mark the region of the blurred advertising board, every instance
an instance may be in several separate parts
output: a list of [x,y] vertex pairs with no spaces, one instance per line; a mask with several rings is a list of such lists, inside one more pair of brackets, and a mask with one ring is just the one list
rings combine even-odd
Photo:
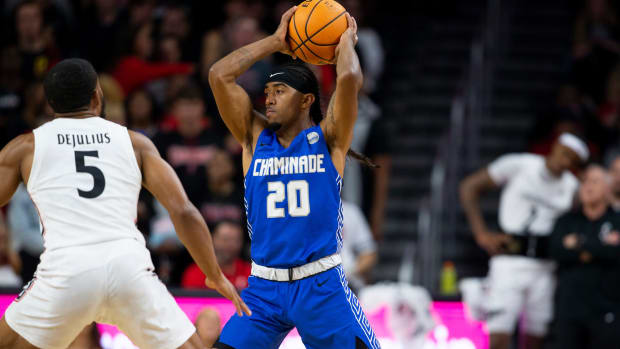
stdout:
[[[427,336],[419,349],[488,349],[488,337],[486,327],[484,323],[471,319],[462,302],[433,302],[431,312],[434,318],[436,325]],[[209,307],[215,309],[220,315],[223,324],[234,314],[234,308],[230,302],[224,298],[206,297],[176,297],[178,304],[188,316],[193,321],[202,308]],[[398,342],[390,329],[389,314],[392,310],[388,305],[377,309],[371,313],[367,313],[367,317],[375,331],[383,349],[417,349]],[[101,342],[103,349],[135,349],[128,338],[113,326],[100,324]],[[293,329],[279,349],[305,349],[297,331]],[[0,313],[1,315],[17,295],[0,295]]]

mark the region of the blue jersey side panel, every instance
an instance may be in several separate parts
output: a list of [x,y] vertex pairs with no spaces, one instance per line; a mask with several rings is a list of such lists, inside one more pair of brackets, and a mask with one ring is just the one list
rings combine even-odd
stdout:
[[280,145],[274,132],[265,129],[259,137],[251,165],[245,177],[245,202],[249,231],[252,239],[251,248],[252,259],[258,264],[271,267],[286,268],[305,264],[338,252],[341,246],[342,214],[340,194],[342,179],[333,164],[320,126],[314,126],[299,133],[287,149]]

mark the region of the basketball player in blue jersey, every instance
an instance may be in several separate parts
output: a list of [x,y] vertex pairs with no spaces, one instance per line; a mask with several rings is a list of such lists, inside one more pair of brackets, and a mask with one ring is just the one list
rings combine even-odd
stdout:
[[238,49],[214,64],[210,71],[209,79],[221,116],[233,135],[243,145],[243,168],[245,175],[245,197],[249,232],[251,236],[252,274],[242,297],[254,314],[249,317],[232,316],[214,347],[220,349],[276,349],[290,330],[296,327],[307,349],[379,349],[379,344],[356,298],[348,287],[338,252],[341,244],[342,212],[340,193],[346,157],[353,137],[353,128],[357,115],[357,97],[363,78],[354,48],[357,41],[355,20],[347,14],[348,28],[342,35],[336,49],[337,86],[329,104],[327,115],[323,118],[319,105],[319,87],[315,76],[305,65],[289,64],[278,68],[269,75],[265,88],[266,102],[266,116],[253,109],[247,93],[234,81],[256,62],[270,54],[280,52],[292,55],[285,40],[289,21],[295,10],[295,6],[284,14],[277,30],[273,35]]

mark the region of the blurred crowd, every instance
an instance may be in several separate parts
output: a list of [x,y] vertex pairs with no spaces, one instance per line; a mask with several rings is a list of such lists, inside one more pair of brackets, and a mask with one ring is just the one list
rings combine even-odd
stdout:
[[614,156],[620,153],[620,78],[620,9],[616,1],[606,0],[586,0],[579,2],[583,7],[576,13],[572,37],[572,50],[562,77],[563,82],[558,86],[554,103],[546,106],[539,117],[531,135],[530,150],[540,154],[547,154],[557,136],[567,131],[579,135],[587,140],[594,160],[609,163]]
[[[278,0],[258,1],[236,0],[199,1],[119,0],[6,0],[0,6],[0,148],[18,134],[29,132],[54,117],[44,95],[42,81],[51,67],[64,58],[79,57],[89,60],[98,72],[105,99],[105,118],[148,136],[177,173],[190,199],[202,213],[213,234],[218,261],[225,273],[238,288],[245,288],[250,271],[249,238],[246,230],[241,167],[241,147],[230,134],[221,120],[207,81],[210,66],[228,53],[272,33],[278,25],[281,15],[297,2]],[[364,87],[360,97],[359,115],[353,149],[363,152],[381,166],[380,170],[371,172],[350,161],[344,182],[343,197],[349,202],[354,233],[349,244],[351,276],[359,286],[368,281],[369,271],[376,262],[376,242],[381,240],[390,164],[390,150],[381,121],[381,107],[371,99],[383,71],[384,54],[380,35],[364,21],[364,2],[356,0],[340,1],[360,24],[358,51],[365,75]],[[25,188],[21,186],[8,206],[0,213],[4,217],[0,225],[0,286],[19,286],[31,279],[43,250],[38,214]],[[167,212],[147,191],[140,193],[137,226],[144,234],[161,279],[171,287],[204,288],[204,277],[178,239]],[[289,61],[289,56],[277,54],[259,61],[238,79],[253,101],[257,110],[264,110],[264,83],[269,72],[277,65]],[[331,66],[311,66],[320,81],[323,111],[335,85],[335,68]]]

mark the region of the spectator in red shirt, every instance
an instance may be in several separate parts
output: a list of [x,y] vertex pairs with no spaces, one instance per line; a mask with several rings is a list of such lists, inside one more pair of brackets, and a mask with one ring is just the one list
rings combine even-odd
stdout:
[[[222,221],[216,225],[212,232],[213,244],[218,263],[224,274],[232,284],[239,289],[247,288],[248,284],[248,278],[251,272],[251,267],[250,263],[240,258],[243,241],[241,226],[237,221]],[[205,284],[205,275],[194,262],[185,271],[182,280],[182,287],[187,288],[208,288]]]
[[127,55],[121,58],[116,67],[113,74],[127,95],[151,80],[178,74],[189,74],[193,72],[193,65],[189,63],[152,63],[148,61],[154,50],[154,43],[152,37],[152,25],[149,23],[142,25],[135,29],[128,42]]

